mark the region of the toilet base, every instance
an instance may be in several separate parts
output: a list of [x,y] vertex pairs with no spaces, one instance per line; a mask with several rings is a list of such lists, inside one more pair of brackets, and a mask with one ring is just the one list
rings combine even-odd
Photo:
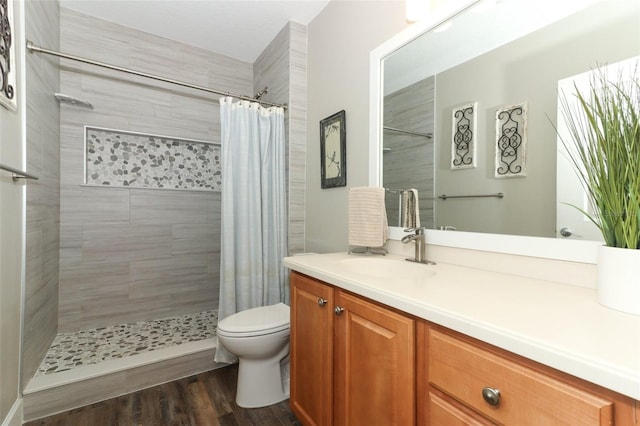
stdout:
[[288,377],[283,381],[281,369],[281,361],[288,353],[288,343],[287,347],[283,349],[280,356],[266,360],[246,359],[239,358],[238,380],[237,384],[236,401],[238,406],[246,408],[257,408],[276,404],[289,398],[289,382]]

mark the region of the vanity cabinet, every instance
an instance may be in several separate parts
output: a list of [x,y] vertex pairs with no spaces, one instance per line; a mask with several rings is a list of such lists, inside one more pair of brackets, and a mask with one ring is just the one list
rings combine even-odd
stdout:
[[297,272],[291,272],[291,385],[290,406],[303,425],[414,425],[455,426],[469,425],[640,426],[640,403],[633,399],[446,328],[409,315]]
[[394,310],[293,271],[291,278],[291,387],[290,404],[293,412],[304,425],[415,425],[415,320]]
[[636,425],[635,401],[631,399],[607,390],[447,329],[421,321],[417,326],[417,337],[418,423],[422,425],[482,425],[497,424],[525,426],[546,424],[553,425]]

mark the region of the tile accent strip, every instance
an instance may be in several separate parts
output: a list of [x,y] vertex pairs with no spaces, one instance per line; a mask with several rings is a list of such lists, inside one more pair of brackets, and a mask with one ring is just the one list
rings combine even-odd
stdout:
[[85,126],[85,184],[119,187],[221,191],[221,147],[217,143],[184,139],[148,134]]
[[208,339],[215,337],[218,319],[217,310],[207,311],[162,319],[109,326],[75,332],[59,333],[54,340],[35,376],[65,371],[79,366],[96,364],[107,360],[126,357],[184,343]]

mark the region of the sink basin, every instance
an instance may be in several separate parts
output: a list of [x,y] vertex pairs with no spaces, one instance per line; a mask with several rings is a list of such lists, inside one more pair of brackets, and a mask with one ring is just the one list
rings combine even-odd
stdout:
[[350,273],[377,279],[405,281],[421,281],[426,278],[435,274],[432,266],[407,261],[403,259],[382,257],[353,257],[355,258],[344,259],[339,262],[340,267]]

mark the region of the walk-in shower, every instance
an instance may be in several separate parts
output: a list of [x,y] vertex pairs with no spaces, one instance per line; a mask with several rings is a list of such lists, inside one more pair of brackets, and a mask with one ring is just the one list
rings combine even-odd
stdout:
[[[296,23],[288,23],[253,64],[89,16],[66,7],[50,8],[48,2],[28,3],[27,21],[47,23],[47,31],[40,25],[27,25],[25,59],[27,63],[27,150],[39,187],[28,187],[27,216],[47,222],[27,221],[27,265],[24,311],[22,385],[26,420],[75,407],[217,367],[214,361],[220,262],[220,192],[209,188],[186,188],[196,185],[183,179],[180,188],[166,188],[170,176],[185,178],[182,171],[196,163],[200,169],[213,165],[217,151],[213,148],[200,158],[204,141],[214,148],[220,141],[219,95],[252,101],[257,99],[236,93],[257,94],[262,106],[292,104],[286,112],[294,126],[287,128],[287,166],[291,193],[304,194],[305,130],[304,79],[306,75],[306,56],[291,46],[306,46],[306,27]],[[302,223],[303,197],[293,197],[288,222]],[[162,188],[136,188],[127,177],[139,173],[143,179],[164,184]],[[294,252],[304,251],[304,234],[296,228],[290,237]],[[108,377],[101,372],[109,366]]]

